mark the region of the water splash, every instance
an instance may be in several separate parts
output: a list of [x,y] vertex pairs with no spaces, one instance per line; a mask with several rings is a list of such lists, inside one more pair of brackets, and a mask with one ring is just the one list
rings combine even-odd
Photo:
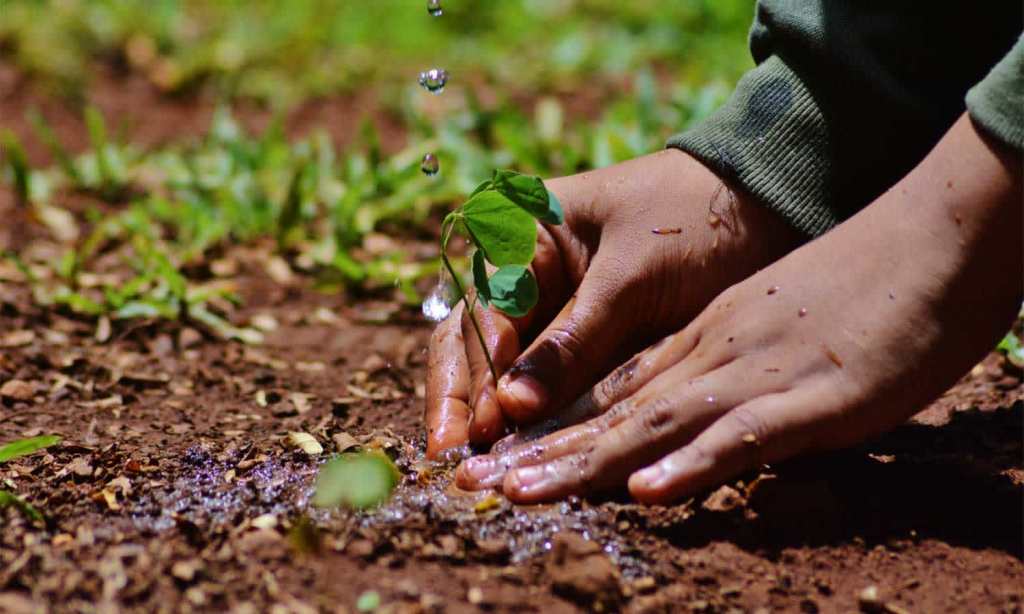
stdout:
[[421,171],[428,176],[434,176],[439,172],[440,166],[439,161],[436,155],[432,153],[428,153],[423,156],[420,167]]
[[420,73],[418,81],[420,85],[433,94],[439,94],[443,91],[448,79],[448,74],[446,70],[442,68],[433,68]]
[[438,17],[442,15],[443,11],[440,0],[427,0],[427,10],[428,14],[434,17]]

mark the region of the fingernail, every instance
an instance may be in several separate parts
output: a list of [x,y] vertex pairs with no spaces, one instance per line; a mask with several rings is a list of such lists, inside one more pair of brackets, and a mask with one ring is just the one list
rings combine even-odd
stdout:
[[638,480],[648,487],[655,487],[664,479],[665,473],[664,469],[659,462],[657,463],[637,472],[636,476]]
[[543,466],[531,466],[515,470],[511,473],[512,487],[516,490],[520,491],[534,486],[542,481],[544,477],[544,470]]
[[547,400],[547,392],[542,384],[532,376],[521,374],[511,376],[507,375],[503,377],[500,383],[505,393],[515,399],[521,407],[532,409],[543,407]]
[[487,456],[477,456],[466,460],[462,466],[464,473],[471,478],[477,481],[483,481],[495,474],[498,468],[497,463],[494,458]]

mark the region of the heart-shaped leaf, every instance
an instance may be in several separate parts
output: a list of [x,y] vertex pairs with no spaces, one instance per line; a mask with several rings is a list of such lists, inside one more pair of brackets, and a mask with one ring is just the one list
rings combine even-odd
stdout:
[[539,294],[537,283],[531,272],[524,265],[509,265],[502,267],[489,278],[488,283],[490,304],[512,317],[520,317],[526,315],[537,302]]
[[477,247],[482,250],[487,260],[498,267],[514,264],[527,265],[532,261],[536,244],[537,231],[536,223],[531,215],[500,193],[492,190],[486,190],[476,194],[462,207],[462,219]]
[[560,224],[565,220],[561,205],[557,198],[547,190],[543,182],[539,177],[520,174],[514,171],[498,169],[494,171],[492,182],[494,189],[541,221],[551,224]]

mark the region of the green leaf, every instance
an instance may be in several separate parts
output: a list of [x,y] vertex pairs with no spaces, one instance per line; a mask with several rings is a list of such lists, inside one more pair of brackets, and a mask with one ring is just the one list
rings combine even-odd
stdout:
[[43,515],[34,507],[16,495],[6,490],[0,490],[0,509],[12,506],[20,510],[26,517],[35,522],[44,522]]
[[28,118],[37,136],[47,147],[66,175],[76,184],[82,184],[82,178],[70,155],[53,131],[45,116],[34,108],[28,111]]
[[470,197],[474,196],[479,193],[492,188],[493,184],[492,180],[485,180],[478,185],[470,195]]
[[474,254],[472,262],[472,270],[475,287],[477,291],[477,298],[484,307],[487,307],[491,296],[490,288],[488,281],[484,256],[482,250],[477,250]]
[[494,189],[502,194],[540,220],[550,224],[561,224],[564,220],[563,212],[559,201],[546,188],[540,177],[524,175],[513,171],[496,169],[492,180]]
[[381,452],[371,451],[343,454],[326,463],[321,469],[317,479],[313,505],[319,507],[331,507],[342,505],[357,509],[364,509],[377,506],[387,500],[394,488],[399,483],[400,474],[390,459]]
[[15,458],[33,453],[39,450],[56,444],[60,442],[60,437],[55,435],[45,435],[19,440],[0,447],[0,463],[6,462]]
[[488,281],[490,300],[491,304],[510,316],[519,317],[526,315],[533,306],[537,303],[539,292],[535,278],[525,266],[519,265],[508,265],[500,268]]
[[1009,332],[997,346],[997,350],[1004,352],[1008,360],[1017,367],[1024,367],[1024,345],[1018,337],[1013,332]]
[[377,610],[381,604],[381,597],[377,591],[370,590],[362,593],[358,598],[356,604],[357,611],[362,612],[372,612]]
[[26,153],[23,146],[14,133],[9,130],[5,129],[0,132],[0,145],[7,160],[12,169],[15,183],[15,190],[20,202],[28,202],[31,190],[30,180],[31,176]]
[[488,261],[499,267],[511,264],[527,265],[533,260],[537,234],[536,224],[532,216],[497,191],[483,191],[472,197],[462,208],[462,218],[474,242],[483,252]]

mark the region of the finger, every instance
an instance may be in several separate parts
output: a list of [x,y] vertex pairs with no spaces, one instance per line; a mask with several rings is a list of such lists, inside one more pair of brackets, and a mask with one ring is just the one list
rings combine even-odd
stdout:
[[[617,368],[566,408],[556,413],[552,418],[521,429],[516,433],[496,443],[492,449],[493,453],[502,453],[556,431],[578,424],[604,413],[617,403],[631,396],[668,368],[676,368],[675,376],[683,381],[722,366],[714,360],[714,354],[698,352],[691,356],[701,339],[699,334],[688,328],[681,332],[664,338]],[[687,357],[686,363],[679,364]]]
[[[550,319],[565,299],[566,277],[558,247],[551,234],[544,226],[538,228],[538,243],[535,258],[530,268],[538,281],[541,296],[537,305],[525,317],[513,318],[495,309],[476,308],[475,312],[480,330],[491,356],[494,368],[499,376],[506,372],[521,350],[521,335],[536,321]],[[471,406],[473,410],[469,428],[470,442],[480,445],[492,443],[506,432],[505,421],[502,410],[498,404],[494,378],[471,319],[467,315],[463,320],[463,338],[471,340],[466,349],[471,375]]]
[[468,424],[470,413],[468,402],[470,378],[460,323],[463,307],[459,304],[445,321],[439,324],[432,335],[428,348],[428,365],[425,400],[425,421],[427,428],[427,456],[434,459],[445,449],[465,445],[468,441]]
[[[713,359],[714,354],[695,350],[700,338],[686,330],[661,341],[617,369],[570,407],[550,419],[527,428],[496,443],[490,456],[482,456],[466,461],[456,473],[456,479],[463,488],[472,490],[496,486],[510,469],[543,463],[579,450],[594,437],[617,425],[636,409],[636,401],[628,398],[671,367],[671,382],[684,382],[722,366],[723,358]],[[604,416],[599,420],[592,420],[598,416]]]
[[[629,474],[687,442],[709,424],[746,398],[742,383],[742,369],[734,362],[711,373],[683,382],[676,378],[672,370],[666,371],[633,397],[615,406],[633,406],[622,421],[614,427],[603,429],[580,450],[545,463],[514,469],[508,472],[501,484],[505,495],[516,502],[533,503],[562,497],[572,494],[586,494],[625,484]],[[610,421],[613,410],[598,418],[594,422]]]
[[552,322],[522,354],[498,383],[497,398],[507,417],[520,424],[535,422],[557,407],[574,399],[591,385],[619,352],[627,330],[627,319],[621,315],[628,312],[629,293],[610,264],[602,264],[599,256],[583,280],[578,290]]
[[730,411],[713,423],[690,443],[631,476],[628,482],[629,490],[634,497],[645,503],[667,503],[718,485],[750,469],[795,455],[813,446],[814,433],[821,431],[821,423],[813,419],[815,413],[808,400],[790,392],[759,397]]
[[519,333],[511,319],[504,315],[478,306],[474,311],[477,317],[476,324],[467,315],[462,320],[462,336],[469,341],[465,346],[472,384],[470,394],[472,413],[469,425],[469,436],[471,443],[479,445],[492,443],[506,432],[505,420],[496,400],[495,380],[477,334],[477,326],[490,352],[490,356],[496,371],[501,374],[511,365],[520,350]]

